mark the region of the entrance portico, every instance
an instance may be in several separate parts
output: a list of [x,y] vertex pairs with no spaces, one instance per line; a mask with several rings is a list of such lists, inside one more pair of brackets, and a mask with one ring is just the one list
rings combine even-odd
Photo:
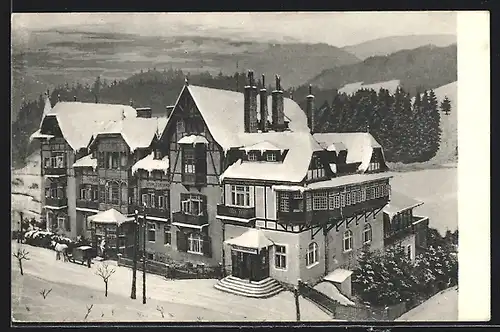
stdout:
[[232,276],[242,279],[246,279],[250,281],[259,281],[269,277],[269,252],[268,248],[274,244],[272,241],[267,238],[261,230],[250,228],[243,234],[235,238],[225,241],[231,248]]

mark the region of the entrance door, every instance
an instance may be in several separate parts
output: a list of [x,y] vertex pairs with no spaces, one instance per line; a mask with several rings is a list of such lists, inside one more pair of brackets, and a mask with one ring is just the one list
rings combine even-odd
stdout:
[[250,279],[251,273],[251,261],[252,263],[251,257],[252,255],[248,253],[232,250],[232,275],[241,279]]

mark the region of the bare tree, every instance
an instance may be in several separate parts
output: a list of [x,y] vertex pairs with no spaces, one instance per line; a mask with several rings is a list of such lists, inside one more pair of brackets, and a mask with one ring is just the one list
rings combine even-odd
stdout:
[[95,274],[99,276],[103,279],[105,286],[105,297],[107,297],[108,293],[108,285],[109,279],[116,271],[115,269],[111,268],[109,268],[109,264],[103,263],[98,268]]
[[160,312],[162,317],[163,319],[164,317],[164,310],[163,306],[157,306],[156,310]]
[[93,307],[93,304],[90,304],[92,305],[85,307],[87,308],[87,312],[84,318],[85,321],[88,317]]
[[23,275],[23,271],[22,262],[24,260],[30,260],[29,256],[28,258],[29,253],[24,249],[18,248],[16,253],[15,253],[12,255],[18,259],[20,271],[21,275]]
[[44,300],[52,290],[52,288],[48,290],[44,289],[41,292],[40,290],[40,294],[43,296]]

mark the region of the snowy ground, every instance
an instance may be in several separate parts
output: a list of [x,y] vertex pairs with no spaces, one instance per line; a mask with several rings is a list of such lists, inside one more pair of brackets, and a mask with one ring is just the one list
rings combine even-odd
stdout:
[[417,207],[414,211],[416,215],[428,216],[430,219],[430,226],[437,229],[443,236],[448,228],[452,231],[458,230],[458,225],[457,176],[457,168],[437,168],[423,170],[403,172],[390,172],[394,176],[391,180],[392,190],[399,192],[424,202],[423,206]]
[[454,287],[445,290],[435,295],[420,305],[416,307],[399,317],[396,321],[454,321],[458,320],[458,287]]
[[[20,321],[83,321],[86,311],[86,305],[95,304],[87,321],[276,321],[295,321],[295,305],[292,293],[286,291],[268,299],[253,299],[225,293],[214,288],[215,280],[168,280],[156,275],[147,275],[148,300],[146,305],[142,305],[142,274],[138,273],[138,283],[137,300],[130,300],[131,270],[123,267],[116,267],[116,272],[110,279],[108,299],[104,297],[104,285],[102,279],[94,274],[99,263],[94,263],[91,269],[77,264],[56,261],[54,252],[46,249],[22,245],[30,254],[31,259],[23,264],[24,276],[20,275],[17,261],[12,258],[12,309],[13,319]],[[332,320],[328,315],[306,299],[300,298],[301,320],[308,321],[325,321]],[[51,288],[51,293],[44,300],[39,291]],[[164,319],[156,307],[164,307]],[[15,250],[20,245],[13,241],[11,247]]]

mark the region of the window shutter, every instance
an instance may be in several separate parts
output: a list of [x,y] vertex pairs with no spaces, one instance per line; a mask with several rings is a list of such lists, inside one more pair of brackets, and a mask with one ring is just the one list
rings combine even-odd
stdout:
[[183,231],[177,231],[177,250],[183,252],[187,252],[187,238]]
[[211,243],[211,239],[210,237],[205,235],[203,239],[203,252],[204,256],[211,258],[212,256]]

